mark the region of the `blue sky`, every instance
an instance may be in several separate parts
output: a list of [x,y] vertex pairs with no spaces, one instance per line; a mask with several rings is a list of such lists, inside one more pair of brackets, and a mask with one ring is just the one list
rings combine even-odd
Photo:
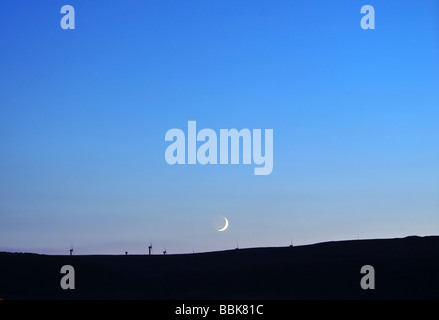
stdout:
[[[219,250],[240,247],[289,245],[290,239],[296,244],[347,239],[439,234],[439,5],[434,1],[206,1],[19,1],[0,4],[0,245],[0,250],[64,253],[73,245],[77,253],[144,253],[150,240],[156,253],[166,249],[170,253]],[[189,120],[196,120],[198,128],[274,129],[274,170],[269,176],[253,176],[253,165],[168,165],[165,161],[165,132],[172,128],[186,129]],[[362,30],[360,8],[367,3],[375,7],[376,30]],[[62,30],[60,8],[66,4],[74,5],[76,30]],[[212,220],[220,214],[230,220],[230,228],[221,234],[212,228]]]

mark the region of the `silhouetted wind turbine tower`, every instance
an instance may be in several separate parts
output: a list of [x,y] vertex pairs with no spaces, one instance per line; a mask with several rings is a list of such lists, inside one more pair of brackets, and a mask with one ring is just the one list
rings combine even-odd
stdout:
[[74,255],[73,254],[73,247],[72,245],[70,250],[69,250],[70,252],[70,256]]
[[149,255],[153,254],[152,253],[152,244],[151,241],[148,247],[149,251]]

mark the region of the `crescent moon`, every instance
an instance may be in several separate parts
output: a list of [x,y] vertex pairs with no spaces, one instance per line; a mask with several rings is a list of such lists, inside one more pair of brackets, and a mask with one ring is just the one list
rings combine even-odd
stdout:
[[225,224],[223,228],[217,230],[219,231],[222,232],[220,231],[225,231],[228,227],[229,223],[227,218],[225,217],[224,216],[225,222]]

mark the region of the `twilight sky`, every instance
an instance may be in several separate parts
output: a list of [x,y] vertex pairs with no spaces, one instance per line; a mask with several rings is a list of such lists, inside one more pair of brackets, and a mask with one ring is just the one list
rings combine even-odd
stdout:
[[[434,0],[332,1],[248,0],[176,1],[29,1],[20,0],[0,2],[0,245],[0,250],[63,254],[73,245],[77,254],[106,253],[145,253],[150,240],[156,252],[181,253],[229,249],[236,247],[277,246],[335,240],[439,234],[439,6]],[[197,121],[197,129],[274,129],[274,163],[271,175],[254,176],[254,165],[167,165],[165,133],[172,128],[186,129],[190,120]],[[67,3],[75,7],[76,30],[62,30],[60,8]],[[361,7],[366,4],[375,6],[376,30],[361,30]],[[218,216],[226,216],[231,224],[226,232],[216,232],[211,223]]]

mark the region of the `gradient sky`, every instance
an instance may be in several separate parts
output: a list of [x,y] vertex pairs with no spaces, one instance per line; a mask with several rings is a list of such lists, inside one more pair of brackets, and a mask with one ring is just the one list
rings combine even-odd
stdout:
[[[2,1],[0,2],[0,244],[0,250],[66,254],[73,244],[76,254],[105,253],[145,253],[150,240],[156,252],[180,253],[230,249],[236,247],[279,246],[301,244],[344,239],[400,237],[439,234],[439,7],[435,0],[415,1],[290,1],[271,0],[153,1]],[[198,128],[274,129],[274,169],[270,176],[254,176],[254,165],[168,165],[165,161],[165,132],[173,127],[187,130],[187,121],[196,119]],[[76,13],[76,30],[62,30],[60,8],[67,3],[74,6]],[[376,30],[362,30],[360,8],[367,3],[375,7]],[[230,219],[230,229],[221,233],[212,229],[212,220],[220,214]]]

